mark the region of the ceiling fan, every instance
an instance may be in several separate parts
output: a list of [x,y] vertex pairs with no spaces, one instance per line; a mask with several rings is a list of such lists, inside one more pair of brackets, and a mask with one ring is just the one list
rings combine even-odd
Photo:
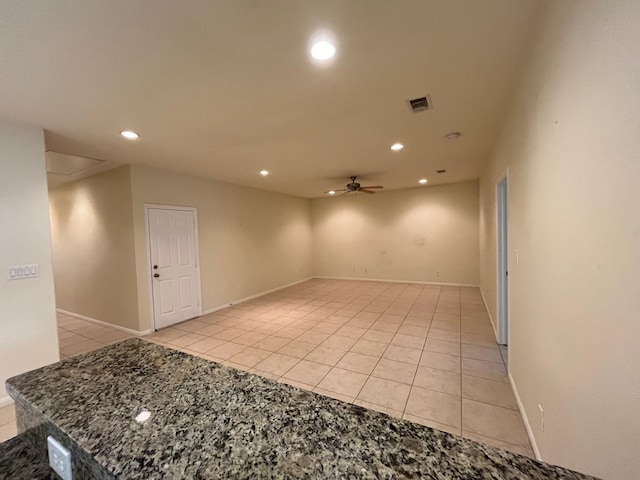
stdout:
[[383,186],[361,186],[361,184],[356,182],[356,176],[350,176],[351,183],[347,184],[346,188],[338,190],[331,190],[323,192],[325,193],[335,192],[334,193],[340,192],[344,192],[342,195],[352,192],[361,192],[369,194],[377,193],[374,190],[383,188]]

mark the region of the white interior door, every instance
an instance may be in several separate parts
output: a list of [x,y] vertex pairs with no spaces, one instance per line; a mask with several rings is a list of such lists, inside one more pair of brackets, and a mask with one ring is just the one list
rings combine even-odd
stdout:
[[154,207],[148,207],[149,250],[151,265],[153,306],[154,320],[156,329],[168,326],[198,316],[200,312],[200,297],[197,243],[196,214],[195,209],[185,209]]
[[498,332],[498,343],[504,345],[508,345],[509,327],[509,311],[508,252],[508,178],[505,176],[498,182],[496,191],[497,197],[497,273],[498,284],[497,286]]

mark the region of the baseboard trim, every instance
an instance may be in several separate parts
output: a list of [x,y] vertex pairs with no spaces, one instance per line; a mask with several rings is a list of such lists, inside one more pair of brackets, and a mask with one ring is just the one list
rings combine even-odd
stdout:
[[0,408],[10,405],[14,403],[13,399],[11,397],[7,395],[8,396],[1,397],[0,400]]
[[[535,456],[537,460],[542,460],[535,438],[521,400],[513,377],[510,370],[510,364],[508,367],[508,378],[519,410],[530,442]],[[497,328],[490,310],[487,303],[484,293],[480,286],[480,292],[494,332],[497,341],[498,337]]]
[[362,281],[396,283],[403,283],[423,285],[443,286],[466,287],[479,287],[479,285],[474,284],[439,282],[433,282],[410,280],[387,279],[383,279],[363,277],[350,277],[328,276],[314,276],[310,278],[317,279],[342,280]]
[[55,310],[60,313],[93,323],[95,324],[112,328],[125,332],[131,335],[138,336],[143,336],[152,333],[151,329],[140,331],[135,330],[124,327],[106,322],[72,312],[58,308]]
[[508,372],[508,376],[513,393],[519,410],[530,442],[535,456],[538,461],[543,461],[534,435],[532,430],[526,413],[517,389],[514,379],[510,371]]
[[283,289],[308,281],[315,277],[308,277],[303,279],[284,285],[265,291],[259,293],[251,296],[232,301],[232,302],[214,307],[203,311],[202,316],[210,314],[253,299],[258,298]]
[[497,328],[487,302],[482,288],[480,286],[480,291],[484,304],[486,310],[488,314],[496,339],[497,342],[498,340],[498,335]]

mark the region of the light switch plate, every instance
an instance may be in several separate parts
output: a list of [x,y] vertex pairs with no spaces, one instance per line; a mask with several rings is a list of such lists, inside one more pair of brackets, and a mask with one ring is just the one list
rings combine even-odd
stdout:
[[71,452],[52,436],[48,436],[47,439],[49,463],[50,467],[59,475],[62,480],[73,480],[73,475],[71,461]]
[[40,272],[38,264],[28,264],[24,265],[16,265],[7,267],[7,280],[15,280],[27,278],[31,278],[38,277]]

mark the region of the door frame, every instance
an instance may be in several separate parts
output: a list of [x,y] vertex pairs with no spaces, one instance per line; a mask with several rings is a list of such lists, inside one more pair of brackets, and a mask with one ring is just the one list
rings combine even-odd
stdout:
[[502,271],[509,269],[509,246],[508,229],[509,207],[509,173],[508,168],[498,177],[495,183],[496,203],[496,283],[497,343],[503,345],[510,345],[510,279],[508,273],[503,281]]
[[192,207],[155,204],[144,204],[144,205],[145,236],[146,242],[147,277],[149,280],[149,287],[148,292],[150,304],[151,322],[151,331],[157,331],[156,324],[153,293],[153,283],[152,279],[153,271],[151,264],[151,253],[149,219],[149,209],[177,210],[193,212],[194,218],[194,241],[196,268],[197,311],[198,317],[202,316],[203,309],[202,302],[201,277],[200,264],[199,233],[197,207]]

